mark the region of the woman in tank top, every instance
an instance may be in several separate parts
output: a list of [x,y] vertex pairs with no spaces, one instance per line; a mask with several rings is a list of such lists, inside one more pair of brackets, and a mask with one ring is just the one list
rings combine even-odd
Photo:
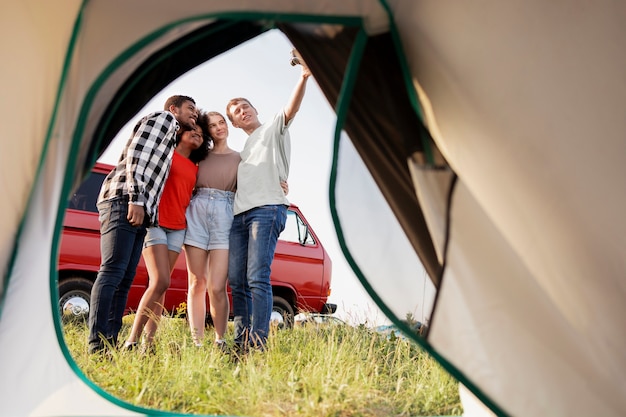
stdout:
[[219,112],[210,112],[199,115],[198,124],[213,140],[213,147],[206,158],[199,163],[195,192],[186,214],[188,227],[184,243],[188,272],[188,286],[187,314],[193,340],[197,346],[201,346],[204,338],[206,310],[205,294],[208,290],[210,302],[210,311],[215,331],[215,344],[224,349],[224,335],[226,331],[230,308],[227,293],[227,276],[229,235],[233,217],[233,205],[237,179],[237,169],[241,159],[238,152],[230,148],[227,141],[229,132],[225,118]]

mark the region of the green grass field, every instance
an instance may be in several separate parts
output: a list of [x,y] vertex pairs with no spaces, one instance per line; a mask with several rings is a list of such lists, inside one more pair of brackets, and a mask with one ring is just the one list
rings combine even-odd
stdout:
[[[86,346],[87,328],[84,322],[64,324],[66,343],[76,362],[86,376],[108,393],[136,406],[173,412],[205,415],[280,416],[364,416],[411,416],[462,415],[457,382],[418,346],[401,338],[390,339],[363,326],[321,326],[309,325],[286,330],[273,330],[265,352],[252,352],[241,358],[221,352],[209,342],[202,348],[193,346],[185,318],[163,318],[159,327],[154,352],[145,355],[138,351],[114,351],[109,355],[88,355]],[[128,333],[133,317],[126,316],[120,340]],[[232,344],[232,327],[228,333]]]

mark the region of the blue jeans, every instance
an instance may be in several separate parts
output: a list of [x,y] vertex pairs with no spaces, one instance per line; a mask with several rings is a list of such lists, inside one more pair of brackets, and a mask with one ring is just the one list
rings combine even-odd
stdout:
[[271,267],[278,238],[285,226],[287,213],[287,207],[283,205],[268,205],[255,208],[234,216],[230,234],[230,243],[228,273],[229,284],[231,288],[233,303],[235,342],[239,347],[245,347],[248,343],[264,347],[269,331],[269,326],[273,303],[270,279]]
[[128,198],[118,198],[98,204],[101,238],[100,242],[101,252],[101,266],[91,291],[89,319],[89,351],[93,353],[104,348],[103,338],[113,345],[117,344],[117,337],[120,330],[129,291],[135,276],[137,265],[140,260],[144,238],[146,234],[146,222],[140,227],[133,226],[127,221],[128,205]]

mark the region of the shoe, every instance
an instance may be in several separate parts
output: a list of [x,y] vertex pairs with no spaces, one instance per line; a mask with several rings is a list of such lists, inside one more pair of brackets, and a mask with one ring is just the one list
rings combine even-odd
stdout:
[[222,353],[228,353],[231,351],[230,350],[227,344],[224,340],[217,340],[214,342],[214,346]]
[[252,352],[258,352],[262,353],[266,352],[267,349],[266,344],[259,343],[257,344],[253,344],[249,347],[249,351]]
[[142,343],[140,346],[139,353],[142,355],[155,355],[156,353],[156,347],[154,343]]
[[242,344],[236,343],[232,352],[235,356],[243,357],[248,354],[249,350],[249,345],[247,344]]
[[249,348],[251,351],[260,352],[265,352],[266,350],[267,342],[267,338],[263,337],[251,337],[249,343]]
[[97,345],[89,345],[88,352],[89,355],[93,355],[102,354],[106,352],[107,350],[103,344],[99,344]]
[[237,364],[244,361],[248,353],[248,349],[246,345],[234,344],[231,349],[228,350],[227,356],[231,362]]
[[123,351],[131,351],[135,350],[137,346],[137,342],[132,342],[126,341],[123,345],[121,349]]
[[88,352],[90,355],[103,354],[108,354],[117,348],[116,341],[112,338],[108,338],[104,339],[100,339],[97,343],[90,343],[88,348]]

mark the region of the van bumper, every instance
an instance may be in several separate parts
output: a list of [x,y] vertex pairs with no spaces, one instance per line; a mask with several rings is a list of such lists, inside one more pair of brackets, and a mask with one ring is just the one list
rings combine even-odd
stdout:
[[329,303],[325,303],[322,307],[320,314],[333,314],[336,312],[337,306],[336,304]]

